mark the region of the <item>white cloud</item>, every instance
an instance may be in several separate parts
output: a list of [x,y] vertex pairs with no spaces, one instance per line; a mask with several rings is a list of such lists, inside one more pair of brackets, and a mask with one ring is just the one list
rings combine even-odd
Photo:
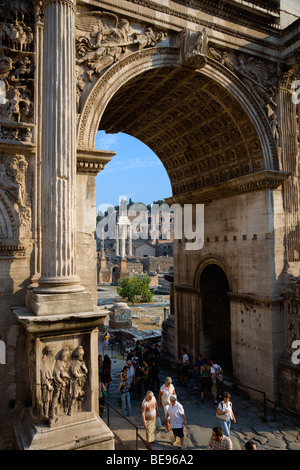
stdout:
[[98,148],[102,150],[111,150],[111,147],[117,143],[118,137],[117,135],[109,134],[107,135],[102,135],[99,137],[97,137],[97,141],[96,148]]
[[106,166],[105,171],[106,173],[111,172],[115,172],[136,169],[134,170],[142,169],[146,169],[151,167],[158,166],[162,165],[159,159],[147,158],[136,158],[138,159],[130,158],[125,160],[123,159],[119,161],[117,159],[117,154],[112,160],[112,162]]

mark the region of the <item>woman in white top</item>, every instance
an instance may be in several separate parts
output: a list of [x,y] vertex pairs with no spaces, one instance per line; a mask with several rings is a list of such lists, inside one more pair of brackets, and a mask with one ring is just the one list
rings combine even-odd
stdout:
[[231,421],[235,422],[236,424],[236,420],[232,409],[232,404],[229,400],[231,396],[228,392],[224,392],[223,395],[223,401],[220,402],[217,409],[217,416],[224,416],[226,417],[226,421],[222,419],[221,418],[221,423],[224,433],[226,437],[230,438],[230,431]]
[[161,386],[158,399],[159,403],[159,406],[163,405],[165,416],[166,418],[168,408],[170,403],[170,397],[172,394],[176,395],[175,390],[175,388],[172,383],[172,378],[170,377],[166,377],[164,385]]

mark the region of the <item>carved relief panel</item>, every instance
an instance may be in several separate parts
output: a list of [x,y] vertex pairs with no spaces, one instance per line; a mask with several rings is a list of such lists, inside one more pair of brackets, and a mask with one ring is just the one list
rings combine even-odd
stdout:
[[33,107],[34,85],[34,20],[33,3],[19,0],[13,0],[9,2],[1,0],[0,5],[0,94],[0,141],[28,142],[32,142],[32,135],[34,112]]
[[217,61],[237,76],[244,84],[264,111],[268,119],[277,148],[280,146],[280,132],[277,101],[279,89],[280,72],[279,65],[266,60],[243,53],[232,51],[219,49],[210,43],[207,49],[208,56]]
[[29,374],[31,386],[32,405],[36,420],[43,423],[53,426],[59,422],[64,421],[69,417],[84,411],[90,411],[91,405],[89,375],[89,359],[90,351],[88,339],[83,336],[71,336],[57,339],[53,338],[49,338],[46,340],[36,340],[36,345],[31,348],[31,357]]
[[[31,203],[27,180],[31,176],[27,177],[28,169],[28,162],[24,155],[4,155],[0,156],[0,243],[2,248],[8,243],[12,243],[20,242],[21,240],[30,236],[31,224]],[[0,257],[7,256],[11,257],[11,249],[7,250],[1,249]],[[24,254],[23,249],[17,253],[14,246],[14,252],[19,255]]]
[[137,25],[133,26],[127,19],[105,11],[90,11],[86,10],[82,11],[78,10],[76,17],[76,65],[77,87],[77,104],[79,113],[81,96],[86,94],[91,87],[90,84],[95,82],[108,68],[130,53],[150,47],[154,46],[161,41],[165,39],[166,35],[163,31],[155,31],[150,27]]

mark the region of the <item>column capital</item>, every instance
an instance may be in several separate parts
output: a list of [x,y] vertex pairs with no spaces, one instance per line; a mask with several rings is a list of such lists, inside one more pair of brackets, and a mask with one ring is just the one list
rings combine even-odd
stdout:
[[61,4],[65,4],[69,6],[76,12],[76,6],[77,0],[43,0],[43,10],[45,10],[48,5],[55,3]]

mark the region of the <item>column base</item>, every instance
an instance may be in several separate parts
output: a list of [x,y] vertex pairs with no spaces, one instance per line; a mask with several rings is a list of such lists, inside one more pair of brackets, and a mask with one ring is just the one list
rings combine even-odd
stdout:
[[85,287],[81,285],[81,279],[76,275],[69,277],[40,277],[38,280],[38,286],[34,288],[34,291],[39,294],[54,294],[59,293],[66,294],[70,293],[81,292],[85,290]]
[[17,410],[12,421],[13,441],[15,450],[115,450],[114,435],[104,422],[94,413],[85,413],[85,416],[80,416],[80,421],[67,423],[53,427],[44,426],[40,424],[37,426],[32,418],[30,409],[24,407]]
[[39,316],[46,315],[70,314],[88,312],[94,311],[96,308],[92,297],[90,291],[85,290],[80,292],[68,293],[36,293],[36,288],[31,290],[28,290],[26,298],[26,305],[34,314]]

